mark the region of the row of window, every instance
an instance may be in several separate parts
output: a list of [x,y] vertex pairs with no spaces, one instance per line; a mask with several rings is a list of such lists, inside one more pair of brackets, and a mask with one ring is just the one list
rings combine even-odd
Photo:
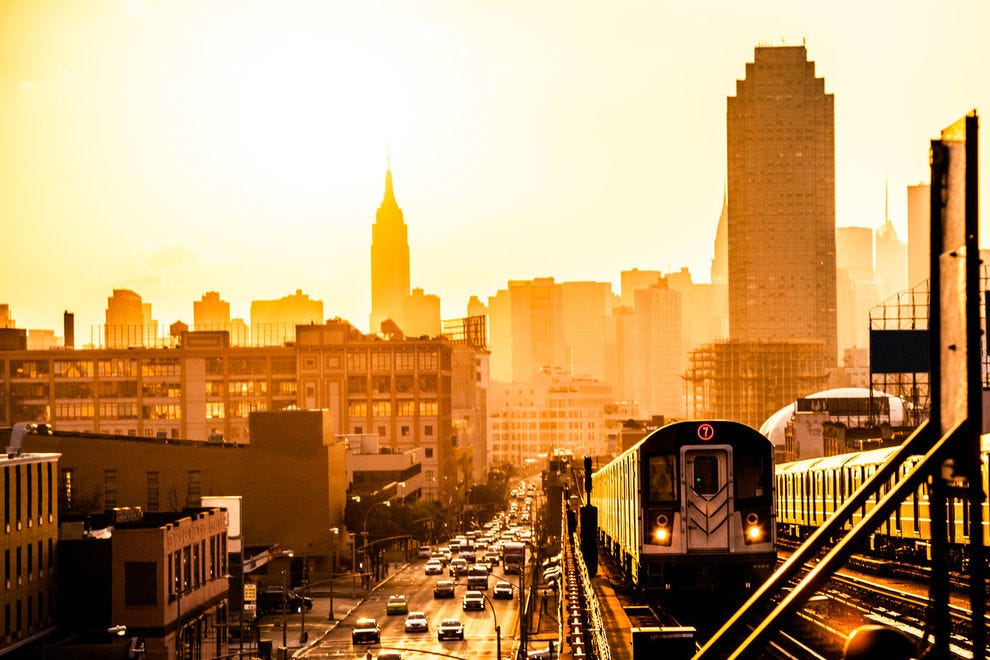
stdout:
[[[411,427],[407,425],[399,425],[399,437],[410,437]],[[431,425],[424,425],[423,435],[429,437],[434,435],[434,427]],[[380,438],[385,440],[388,436],[385,426],[378,426],[377,431]],[[352,432],[356,435],[364,434],[364,427],[361,425],[355,425]],[[433,458],[433,448],[425,448],[425,458]]]
[[19,529],[25,521],[31,527],[33,516],[36,516],[38,525],[53,518],[54,475],[52,462],[8,465],[3,468],[4,505],[3,510],[4,528],[6,533],[11,532],[13,527]]
[[266,357],[211,357],[206,359],[206,372],[208,376],[243,375],[291,374],[296,374],[296,363],[295,356],[273,356],[270,361],[271,368]]
[[55,549],[54,538],[48,538],[47,543],[43,540],[27,543],[22,546],[4,549],[4,580],[3,589],[10,590],[27,582],[45,577],[46,567],[50,572],[55,565],[54,553]]
[[[40,590],[23,598],[19,598],[14,603],[4,603],[4,620],[2,634],[0,638],[0,650],[3,644],[9,644],[25,638],[51,625],[53,621],[50,605],[53,601],[53,589],[48,587],[47,592]],[[49,610],[44,606],[49,603]]]
[[[213,580],[219,579],[227,574],[227,545],[225,533],[220,533],[186,546],[173,552],[168,562],[168,580],[170,601]],[[152,605],[156,602],[129,602],[124,597],[127,605]],[[157,593],[157,588],[153,588],[148,595],[152,597]],[[136,583],[133,591],[138,592],[142,586]],[[125,583],[125,591],[129,590],[129,584]]]
[[[349,376],[347,380],[348,394],[392,394],[394,381],[394,392],[398,394],[414,393],[417,382],[417,377],[410,375],[397,375],[393,378],[389,375],[376,375],[368,376],[363,375],[359,376]],[[438,376],[431,374],[418,376],[418,388],[420,393],[436,393],[438,386]]]
[[405,350],[403,351],[372,351],[368,353],[362,352],[347,352],[346,357],[347,370],[354,371],[372,371],[392,371],[394,362],[394,371],[415,371],[418,363],[418,371],[437,371],[439,367],[439,356],[436,350],[420,351]]
[[[372,401],[370,407],[371,415],[375,417],[391,417],[394,409],[394,415],[400,417],[411,417],[416,415],[418,410],[418,414],[422,416],[437,416],[439,412],[439,404],[437,400],[423,400],[419,402],[418,407],[415,400],[396,400],[393,405],[393,401]],[[348,417],[359,418],[367,417],[369,412],[369,403],[364,400],[350,400],[348,404]]]

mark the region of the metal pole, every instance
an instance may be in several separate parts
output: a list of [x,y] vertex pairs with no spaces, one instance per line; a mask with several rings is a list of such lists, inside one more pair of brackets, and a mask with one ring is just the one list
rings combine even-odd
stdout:
[[285,568],[281,571],[283,579],[283,604],[282,643],[283,649],[287,648],[287,627],[288,611],[287,602],[288,582],[288,578]]
[[243,652],[243,640],[244,624],[243,620],[244,614],[244,583],[245,579],[244,562],[244,546],[242,537],[239,555],[240,591],[240,606],[238,614],[238,657],[240,658]]
[[334,587],[335,571],[331,571],[330,588],[330,601],[329,606],[328,621],[334,621]]
[[[305,644],[308,639],[305,628],[305,601],[301,601],[299,609],[300,609],[301,630],[300,637],[300,643]],[[309,596],[309,582],[308,575],[309,569],[307,556],[304,560],[304,575],[303,579],[304,587],[304,595]]]

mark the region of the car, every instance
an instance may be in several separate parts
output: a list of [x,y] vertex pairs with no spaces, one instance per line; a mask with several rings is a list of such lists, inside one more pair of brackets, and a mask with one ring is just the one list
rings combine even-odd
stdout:
[[440,560],[436,559],[431,559],[426,562],[424,569],[425,575],[441,575],[443,572],[443,566]]
[[302,596],[291,590],[287,591],[281,586],[271,586],[257,592],[256,608],[260,615],[272,613],[311,611],[313,606],[312,598]]
[[497,566],[499,563],[499,557],[498,552],[490,550],[484,553],[483,557],[483,561],[487,563],[491,566]]
[[467,560],[461,557],[456,557],[450,560],[448,569],[451,576],[456,577],[460,575],[466,574],[468,566]]
[[362,617],[357,620],[352,631],[352,643],[356,644],[363,643],[380,643],[380,630],[375,619],[368,617]]
[[429,559],[431,556],[431,550],[429,546],[419,546],[417,549],[417,557],[422,558]]
[[441,598],[453,598],[455,594],[455,585],[453,580],[438,580],[434,587],[434,598],[440,599]]
[[493,598],[498,599],[513,599],[513,587],[509,582],[503,581],[498,581],[493,588]]
[[413,611],[408,614],[405,620],[405,632],[427,632],[429,627],[427,618],[425,613],[420,611]]
[[453,618],[447,618],[442,620],[438,627],[437,632],[438,641],[442,641],[446,639],[464,639],[464,628],[463,624],[459,619]]
[[473,610],[484,610],[485,604],[485,599],[484,595],[481,591],[473,590],[468,590],[465,594],[462,600],[462,607],[464,611]]
[[387,615],[408,614],[408,602],[406,596],[402,595],[394,594],[387,599],[386,610]]
[[401,652],[394,650],[380,650],[376,657],[379,660],[402,660],[402,656]]

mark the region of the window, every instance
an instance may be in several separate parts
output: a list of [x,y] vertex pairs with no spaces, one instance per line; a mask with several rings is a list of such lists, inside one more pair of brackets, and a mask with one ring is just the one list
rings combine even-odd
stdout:
[[694,473],[693,476],[692,487],[698,494],[705,495],[717,493],[720,487],[718,469],[718,459],[713,456],[698,456],[694,458],[693,469]]
[[347,379],[347,390],[348,394],[366,394],[368,389],[367,384],[367,377],[362,375],[363,376],[349,376]]
[[146,474],[147,494],[147,508],[149,512],[158,512],[160,507],[159,492],[160,484],[158,471],[148,471]]
[[187,506],[200,506],[201,494],[201,484],[202,472],[198,470],[189,470],[188,476]]
[[61,474],[60,487],[60,508],[66,510],[72,510],[73,500],[73,470],[69,468],[60,469]]
[[425,454],[425,458],[433,458],[433,448],[428,447],[424,450]]
[[410,427],[405,425],[404,425],[400,427],[400,435],[403,437],[408,437],[409,435]]
[[347,353],[347,367],[348,371],[363,372],[367,371],[367,353],[363,352]]
[[367,405],[366,401],[360,400],[358,401],[350,401],[348,404],[348,415],[351,417],[363,417],[367,416]]
[[433,436],[433,432],[434,428],[432,425],[425,425],[424,430],[424,435],[427,436]]
[[371,371],[391,371],[391,353],[383,351],[376,351],[371,353]]
[[423,351],[419,353],[419,367],[421,371],[436,371],[438,368],[438,360],[436,351]]
[[396,371],[415,371],[415,353],[412,351],[399,351],[395,353],[395,367]]
[[377,432],[379,436],[383,438],[386,437],[386,427],[384,426],[379,426]]
[[676,457],[672,455],[657,455],[648,457],[647,462],[648,492],[649,500],[653,502],[672,501],[676,500],[675,485],[677,480],[676,469]]

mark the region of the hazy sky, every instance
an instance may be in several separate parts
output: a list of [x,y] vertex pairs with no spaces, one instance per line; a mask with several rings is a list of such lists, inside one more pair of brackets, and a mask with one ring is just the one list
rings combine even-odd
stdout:
[[412,285],[441,297],[443,318],[462,316],[470,294],[486,300],[512,279],[596,280],[616,283],[622,269],[690,269],[696,281],[707,281],[725,177],[725,108],[758,44],[802,44],[835,100],[837,226],[879,226],[883,221],[885,176],[890,181],[890,216],[902,240],[906,239],[906,185],[928,180],[928,146],[939,130],[971,110],[990,108],[990,3],[979,0],[828,2],[729,0],[715,2],[539,0],[311,0],[0,0],[0,241],[6,257],[0,265],[0,302],[8,302],[19,327],[60,329],[63,309],[76,312],[77,346],[89,340],[90,326],[100,323],[112,288],[131,288],[152,304],[156,320],[192,322],[192,303],[208,290],[218,290],[237,316],[247,319],[251,300],[281,298],[297,289],[324,301],[325,312],[369,330],[371,225],[384,188],[386,153],[390,150],[396,195],[409,229]]

